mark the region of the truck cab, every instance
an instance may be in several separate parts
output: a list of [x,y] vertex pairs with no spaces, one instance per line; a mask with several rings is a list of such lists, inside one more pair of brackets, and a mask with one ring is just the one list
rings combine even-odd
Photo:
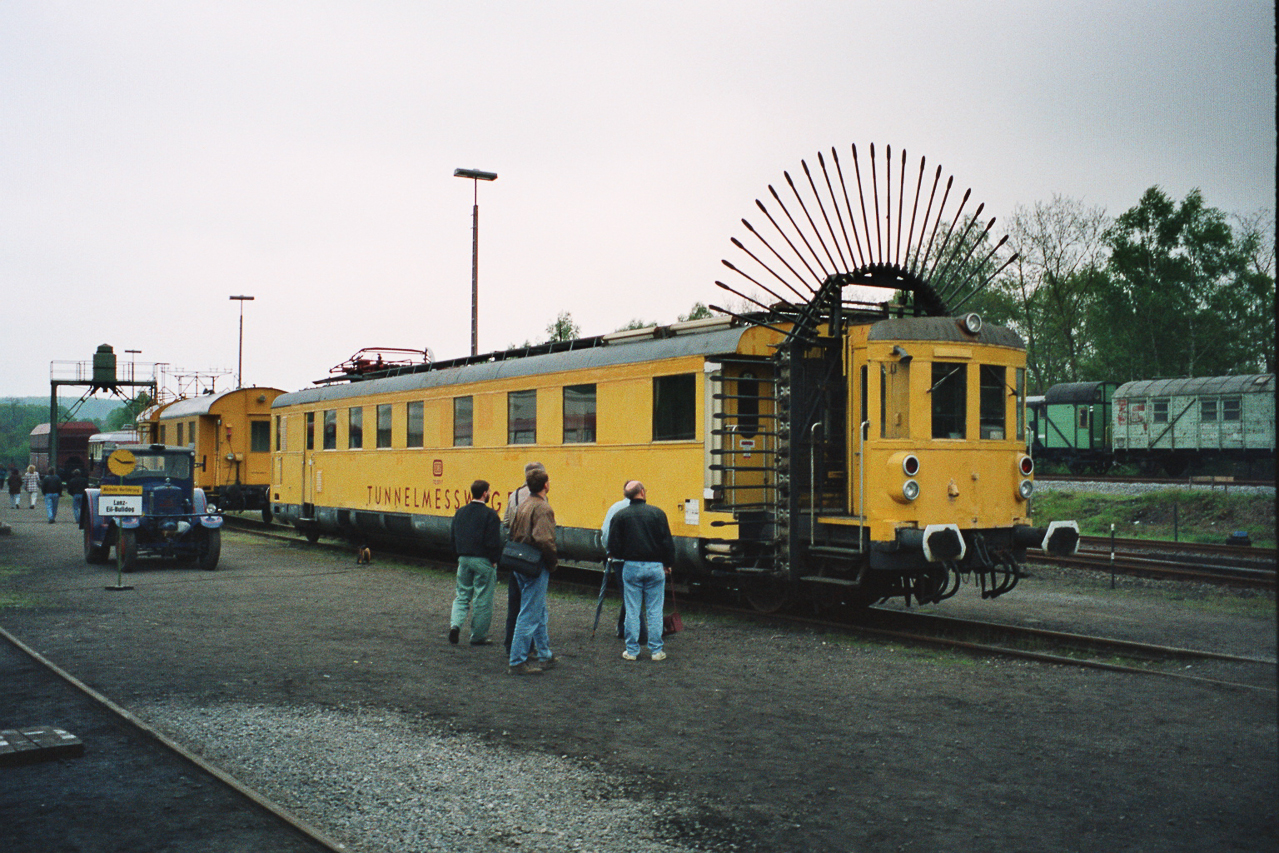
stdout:
[[120,444],[97,460],[81,519],[84,535],[84,554],[87,563],[106,563],[113,545],[120,571],[132,572],[141,556],[194,559],[203,570],[216,569],[220,553],[221,516],[208,508],[204,492],[194,484],[194,451],[189,447]]

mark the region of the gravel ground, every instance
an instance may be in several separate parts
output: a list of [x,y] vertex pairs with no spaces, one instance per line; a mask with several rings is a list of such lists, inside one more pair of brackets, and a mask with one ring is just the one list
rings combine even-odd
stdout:
[[581,765],[566,755],[531,753],[469,733],[449,732],[419,718],[374,707],[328,708],[231,704],[214,707],[159,703],[139,707],[141,713],[175,731],[213,763],[272,792],[274,799],[312,824],[328,826],[339,837],[359,839],[358,849],[388,851],[523,849],[537,851],[683,851],[691,848],[671,844],[662,823],[676,818],[695,822],[695,816],[656,804],[650,796],[632,796],[625,779]]
[[[0,624],[94,687],[358,851],[487,850],[908,851],[1142,851],[1273,850],[1279,842],[1273,803],[1278,795],[1275,693],[924,650],[709,615],[685,605],[686,631],[670,639],[668,662],[624,664],[617,641],[588,633],[594,598],[553,595],[551,637],[562,667],[535,679],[507,676],[501,647],[450,646],[445,639],[453,579],[384,562],[357,569],[348,555],[229,534],[218,573],[151,562],[129,578],[133,592],[104,592],[115,572],[83,564],[74,529],[7,512],[15,534],[0,541]],[[969,588],[939,610],[1154,640],[1186,638],[1275,658],[1274,603],[1141,586],[1118,590],[1038,572],[1005,598],[983,603]],[[197,827],[156,844],[171,851],[225,849]],[[58,792],[2,783],[0,798],[15,809]],[[99,825],[99,844],[64,849],[121,850],[110,825]],[[129,803],[131,822],[148,821],[146,798]]]

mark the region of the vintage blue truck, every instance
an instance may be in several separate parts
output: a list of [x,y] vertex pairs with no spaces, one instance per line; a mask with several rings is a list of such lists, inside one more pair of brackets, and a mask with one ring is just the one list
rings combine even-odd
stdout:
[[118,568],[125,573],[134,570],[141,555],[168,558],[193,558],[202,570],[216,570],[220,554],[220,530],[224,519],[208,505],[203,490],[194,486],[194,451],[189,447],[134,444],[114,446],[95,461],[91,486],[86,492],[81,521],[84,537],[84,557],[89,564],[107,563],[112,545],[116,550]]

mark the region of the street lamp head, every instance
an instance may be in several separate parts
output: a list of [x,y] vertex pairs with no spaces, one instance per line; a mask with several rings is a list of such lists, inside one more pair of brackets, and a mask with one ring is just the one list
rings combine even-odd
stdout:
[[252,301],[256,298],[254,296],[240,295],[234,295],[229,297],[230,300],[239,301]]
[[497,179],[498,175],[495,173],[472,169],[467,169],[459,168],[454,170],[454,176],[472,179],[490,181]]

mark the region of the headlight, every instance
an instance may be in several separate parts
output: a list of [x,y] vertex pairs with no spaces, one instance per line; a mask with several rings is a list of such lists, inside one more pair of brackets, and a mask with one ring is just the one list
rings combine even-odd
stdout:
[[1018,465],[1020,472],[1025,476],[1029,476],[1033,473],[1034,467],[1033,459],[1027,455],[1023,455],[1020,459]]
[[914,477],[918,475],[920,468],[920,464],[918,458],[912,454],[905,456],[902,462],[902,469],[906,476],[910,477]]
[[902,487],[902,493],[907,501],[914,501],[919,495],[920,491],[920,487],[917,481],[912,479],[906,481]]
[[1029,500],[1034,490],[1034,483],[1030,480],[1026,479],[1021,481],[1017,491],[1022,500]]
[[969,334],[976,335],[980,333],[983,326],[983,322],[981,316],[976,313],[969,313],[960,318],[960,325],[963,330]]

